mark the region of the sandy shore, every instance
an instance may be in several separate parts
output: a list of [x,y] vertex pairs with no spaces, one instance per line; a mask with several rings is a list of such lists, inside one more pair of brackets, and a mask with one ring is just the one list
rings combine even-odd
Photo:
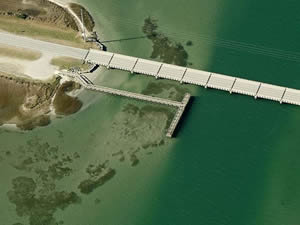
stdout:
[[[57,78],[57,71],[61,69],[63,62],[57,65],[52,61],[58,57],[60,53],[48,51],[37,51],[41,48],[32,49],[32,50],[13,47],[5,44],[7,41],[0,45],[0,49],[4,49],[0,55],[0,120],[0,124],[10,129],[19,128],[23,130],[29,130],[39,126],[45,126],[49,124],[51,119],[59,115],[67,115],[75,113],[81,109],[82,104],[76,96],[80,93],[80,86],[63,78]],[[49,2],[53,3],[62,8],[75,20],[79,31],[85,29],[77,15],[70,9],[69,5],[64,2],[59,1],[49,0]],[[1,12],[2,8],[0,12],[3,18],[11,16]],[[16,7],[11,3],[7,3],[7,7]],[[70,66],[71,62],[67,61],[65,66]],[[49,25],[46,21],[45,28]],[[74,62],[79,59],[74,58]],[[51,6],[52,8],[57,6]],[[24,22],[22,19],[20,22]],[[61,27],[61,21],[59,21]]]
[[35,80],[41,80],[46,81],[53,78],[56,70],[59,68],[50,64],[51,61],[53,57],[49,54],[42,54],[41,56],[38,60],[30,61],[16,58],[0,56],[0,71],[10,73],[17,75],[20,73],[24,74],[31,78]]

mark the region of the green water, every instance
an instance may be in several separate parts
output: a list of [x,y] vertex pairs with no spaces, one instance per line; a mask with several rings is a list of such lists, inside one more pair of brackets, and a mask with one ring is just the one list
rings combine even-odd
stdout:
[[[80,204],[69,205],[65,210],[56,209],[54,216],[57,221],[62,220],[68,225],[98,224],[109,225],[171,224],[236,225],[267,225],[298,224],[300,220],[300,138],[300,108],[264,100],[255,100],[247,96],[231,95],[225,92],[188,87],[195,97],[192,105],[176,139],[171,140],[165,139],[166,143],[159,147],[144,149],[137,154],[141,162],[135,167],[131,166],[127,156],[145,143],[152,143],[164,136],[163,125],[165,118],[162,114],[144,121],[136,121],[122,110],[128,103],[142,107],[147,104],[115,97],[85,93],[81,96],[86,102],[93,101],[79,113],[64,119],[55,120],[49,127],[26,133],[4,132],[0,134],[2,151],[17,149],[36,137],[41,138],[40,142],[47,142],[52,146],[58,146],[60,151],[69,153],[78,152],[81,157],[73,166],[74,174],[56,183],[58,190],[70,190],[78,192],[77,185],[85,175],[85,168],[90,163],[101,162],[109,158],[111,167],[116,168],[117,174],[114,178],[88,195],[79,194],[82,200]],[[103,41],[144,36],[141,30],[144,20],[148,15],[158,19],[159,29],[175,41],[185,43],[191,39],[193,46],[185,48],[189,55],[189,61],[193,63],[192,67],[296,88],[300,88],[300,42],[300,17],[299,13],[300,3],[294,0],[278,2],[266,0],[247,0],[239,2],[232,0],[191,0],[187,1],[153,0],[149,1],[119,0],[79,0],[94,16],[100,36]],[[5,193],[11,189],[11,179],[27,173],[17,171],[3,160],[0,165],[1,183],[1,207],[0,218],[8,225],[19,222],[26,224],[28,217],[16,217],[15,206],[8,201]],[[105,85],[140,92],[153,79],[143,76],[131,76],[124,72],[106,71],[99,74],[98,82]],[[108,50],[146,58],[151,55],[151,42],[145,38],[128,41],[107,42]],[[127,119],[132,130],[137,130],[140,135],[127,137],[122,134]],[[126,160],[122,164],[110,154],[122,150],[126,153]],[[95,205],[95,199],[100,199],[100,203]],[[148,124],[154,124],[151,130]]]

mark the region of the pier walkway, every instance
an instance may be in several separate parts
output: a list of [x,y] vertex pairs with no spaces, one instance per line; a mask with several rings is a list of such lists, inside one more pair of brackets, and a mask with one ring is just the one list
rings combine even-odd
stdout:
[[168,137],[172,137],[175,131],[182,116],[185,110],[185,109],[189,102],[191,97],[189,93],[186,93],[181,103],[181,106],[179,106],[177,111],[171,123],[166,135]]
[[76,79],[84,88],[89,90],[101,92],[114,95],[122,96],[138,100],[146,101],[154,103],[166,105],[176,107],[181,107],[183,102],[179,102],[171,100],[155,97],[141,94],[137,93],[129,92],[128,91],[111,88],[98,85],[94,85],[85,75],[79,73],[77,74],[72,73],[68,72],[61,72],[57,75],[63,76],[67,76],[73,79]]
[[94,85],[92,81],[90,81],[88,77],[87,78],[84,74],[78,73],[72,73],[64,71],[62,71],[57,74],[61,76],[66,76],[70,78],[79,82],[85,89],[93,91],[101,92],[114,95],[126,97],[134,99],[139,100],[145,101],[153,103],[166,105],[169,106],[176,107],[177,109],[176,113],[173,119],[169,128],[168,128],[166,136],[171,138],[173,135],[186,107],[189,102],[191,96],[187,93],[184,97],[182,101],[183,102],[179,102],[161,98],[145,95],[126,91],[107,87],[102,86],[98,85]]
[[109,68],[119,69],[133,73],[148,75],[157,78],[161,78],[178,81],[181,83],[185,83],[197,85],[207,88],[212,88],[239,94],[248,95],[253,97],[271,100],[289,104],[300,105],[300,90],[273,85],[260,82],[214,73],[163,63],[139,58],[91,49],[85,59],[86,61]]

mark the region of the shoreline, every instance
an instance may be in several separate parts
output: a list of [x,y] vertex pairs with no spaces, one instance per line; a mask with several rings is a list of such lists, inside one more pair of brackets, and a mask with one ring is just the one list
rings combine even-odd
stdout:
[[[61,11],[69,15],[76,24],[79,34],[81,31],[81,41],[87,45],[91,45],[87,49],[93,48],[97,46],[97,48],[103,48],[100,42],[97,38],[97,34],[94,30],[95,24],[94,19],[86,8],[79,4],[71,2],[65,3],[61,1],[57,0],[45,0],[51,5],[46,4],[49,9],[53,11],[53,8],[57,7],[61,8]],[[11,58],[13,61],[12,65],[15,64],[21,64],[23,69],[23,73],[35,79],[39,79],[44,80],[43,77],[45,75],[50,78],[54,77],[55,73],[58,69],[57,65],[53,65],[52,61],[57,57],[55,52],[51,52],[50,54],[43,52],[42,54],[39,50],[39,48],[35,48],[35,51],[41,55],[36,59],[31,60],[30,62],[19,57],[17,53],[14,54],[17,56]],[[85,36],[82,35],[89,31],[88,30],[81,21],[79,17],[71,7],[71,3],[83,9],[88,15],[93,24],[92,31]],[[0,13],[0,14],[5,15],[4,19],[4,23],[6,23],[7,18],[10,20],[14,19],[20,15],[27,15],[21,10],[25,10],[28,8],[26,7],[33,8],[38,6],[32,5],[27,6],[26,3],[20,7],[24,7],[17,12],[9,13],[9,8],[13,9],[14,5],[10,6],[7,8],[4,7]],[[26,22],[23,26],[31,25],[31,20],[36,21],[40,20],[39,16],[29,16],[27,21],[27,17],[23,20],[14,21],[17,23],[21,23]],[[41,36],[41,38],[36,37],[32,36],[28,36],[31,38],[55,44],[59,42],[47,40]],[[49,29],[49,24],[54,24],[57,22],[47,21],[47,22],[39,24],[46,29]],[[0,31],[2,30],[8,33],[20,35],[22,37],[29,37],[25,34],[19,34],[12,31],[5,30],[0,27]],[[42,20],[48,19],[52,21],[53,13],[49,11],[49,15],[44,16]],[[8,62],[10,60],[4,60],[4,67]],[[45,67],[46,68],[47,74],[45,74]],[[66,42],[64,45],[69,46]],[[74,47],[81,47],[76,45]],[[5,57],[3,55],[0,59]],[[71,54],[69,57],[72,58]],[[40,75],[38,74],[44,74],[44,75]],[[60,25],[56,27],[60,27]],[[75,42],[77,42],[76,38]]]
[[76,113],[81,109],[82,103],[76,96],[69,95],[69,93],[81,87],[67,79],[63,79],[58,76],[56,76],[49,80],[34,80],[24,76],[22,77],[0,71],[0,93],[2,97],[0,100],[0,108],[4,108],[0,113],[0,126],[5,126],[7,125],[11,128],[15,128],[22,131],[31,130],[37,127],[46,126],[55,118],[59,116],[67,116]]
[[[78,17],[74,11],[70,8],[69,3],[65,3],[65,4],[57,0],[48,0],[48,1],[61,7],[67,11],[76,21],[76,23],[78,27],[78,29],[83,29],[87,31],[86,27],[85,27],[80,18],[78,18]],[[83,30],[80,31],[83,32]],[[79,27],[78,25],[79,23]]]

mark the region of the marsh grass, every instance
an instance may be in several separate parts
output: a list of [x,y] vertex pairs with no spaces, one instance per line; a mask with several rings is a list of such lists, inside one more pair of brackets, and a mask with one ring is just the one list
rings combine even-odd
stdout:
[[75,47],[84,48],[89,48],[91,44],[84,42],[78,33],[78,32],[73,30],[69,28],[64,29],[53,25],[31,20],[25,20],[18,18],[14,17],[0,16],[0,30],[2,30],[19,35],[22,35],[42,40],[71,46]]
[[92,17],[88,11],[82,6],[78,4],[74,3],[72,3],[71,2],[70,7],[76,15],[80,18],[81,18],[81,11],[82,9],[84,25],[89,32],[92,32],[95,26],[95,23]]
[[77,59],[69,57],[56,57],[51,60],[51,64],[55,66],[58,66],[60,70],[64,69],[68,69],[73,67],[77,67],[83,70],[87,70],[89,67],[89,65],[85,64],[82,63],[82,60]]
[[15,58],[32,61],[38,60],[41,57],[41,53],[39,52],[29,50],[21,48],[17,48],[4,45],[0,45],[0,56],[10,57],[11,58]]
[[70,81],[62,84],[59,88],[54,99],[53,104],[55,108],[55,113],[58,115],[69,115],[75,113],[81,109],[83,103],[76,97],[72,97],[67,94],[69,92],[76,89],[81,88],[75,83]]

